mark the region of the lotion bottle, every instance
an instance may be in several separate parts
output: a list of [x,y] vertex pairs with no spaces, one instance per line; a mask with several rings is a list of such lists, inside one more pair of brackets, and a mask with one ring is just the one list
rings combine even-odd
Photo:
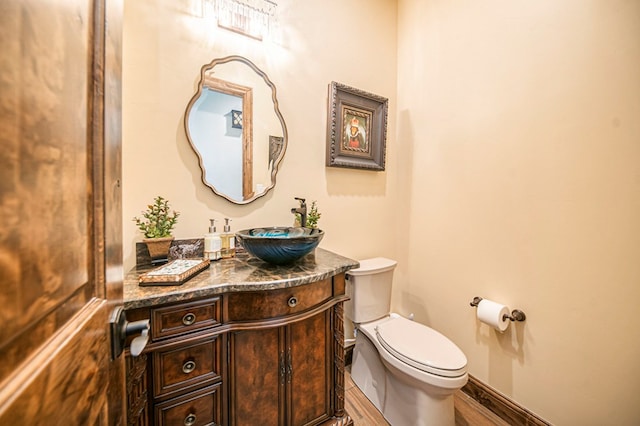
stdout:
[[235,234],[231,232],[230,222],[230,218],[225,218],[225,224],[221,235],[222,243],[222,251],[221,249],[223,259],[231,258],[235,256]]
[[219,260],[221,257],[222,240],[220,234],[216,232],[215,219],[210,219],[209,233],[205,234],[204,239],[204,258],[211,260]]

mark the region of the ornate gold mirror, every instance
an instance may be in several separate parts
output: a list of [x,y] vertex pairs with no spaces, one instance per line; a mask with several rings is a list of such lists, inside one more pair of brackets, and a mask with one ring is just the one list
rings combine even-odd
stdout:
[[264,195],[275,186],[277,170],[286,150],[287,140],[286,124],[279,110],[275,86],[264,72],[246,58],[239,56],[229,56],[214,60],[202,67],[197,91],[188,104],[185,115],[185,127],[187,138],[199,159],[203,182],[217,194],[236,204],[247,204]]

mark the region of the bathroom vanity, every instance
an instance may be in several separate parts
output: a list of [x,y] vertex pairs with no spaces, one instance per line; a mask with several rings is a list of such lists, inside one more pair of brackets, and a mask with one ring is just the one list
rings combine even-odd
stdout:
[[344,358],[343,303],[347,298],[345,291],[345,272],[359,264],[355,261],[319,248],[291,266],[273,266],[248,255],[212,262],[209,268],[179,286],[138,286],[138,278],[146,269],[134,269],[127,275],[124,285],[125,310],[129,321],[148,319],[150,323],[149,340],[141,355],[133,357],[127,349],[127,411],[130,425],[346,425],[354,423],[344,409]]

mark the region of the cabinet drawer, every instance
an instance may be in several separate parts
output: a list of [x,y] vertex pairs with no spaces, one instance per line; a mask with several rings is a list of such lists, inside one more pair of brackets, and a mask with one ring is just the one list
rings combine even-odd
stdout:
[[215,298],[154,309],[152,311],[152,338],[155,340],[216,326],[220,324],[220,297]]
[[245,321],[266,319],[284,316],[304,311],[330,299],[332,295],[332,280],[330,278],[325,280],[300,286],[276,290],[267,290],[259,292],[238,292],[225,295],[226,314],[229,321]]
[[220,340],[217,336],[206,340],[201,340],[189,345],[178,344],[158,350],[153,353],[153,374],[154,394],[156,398],[170,395],[176,392],[181,392],[191,388],[215,382],[220,380]]
[[196,392],[161,403],[155,405],[155,424],[163,426],[183,425],[188,426],[214,426],[222,424],[221,411],[221,386],[218,384]]

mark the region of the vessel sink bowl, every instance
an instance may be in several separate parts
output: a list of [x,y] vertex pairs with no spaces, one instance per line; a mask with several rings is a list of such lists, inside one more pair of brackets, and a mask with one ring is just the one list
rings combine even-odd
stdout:
[[318,246],[324,235],[324,231],[318,229],[314,229],[298,227],[264,227],[241,230],[236,232],[236,236],[246,251],[252,255],[266,262],[279,265],[292,263],[313,251]]

